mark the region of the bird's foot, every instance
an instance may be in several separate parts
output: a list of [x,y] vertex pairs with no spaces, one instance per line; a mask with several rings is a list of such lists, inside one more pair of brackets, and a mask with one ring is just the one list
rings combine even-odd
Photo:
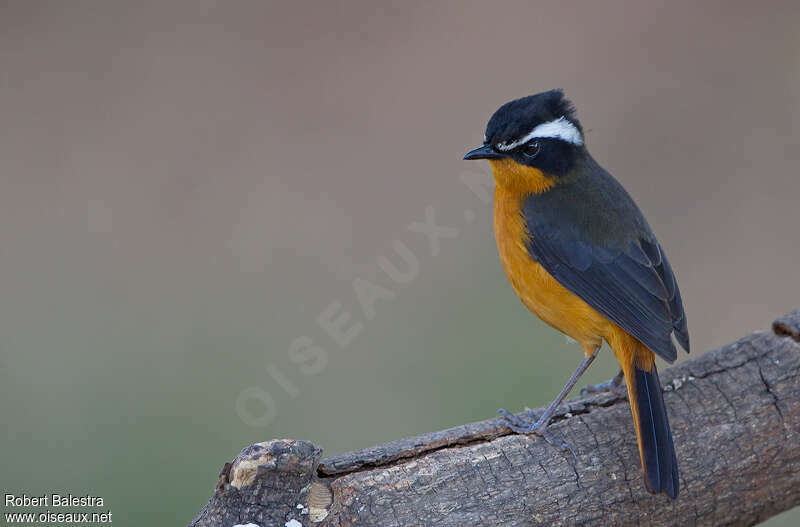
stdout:
[[597,393],[609,392],[621,397],[625,397],[627,394],[627,389],[624,383],[624,376],[618,375],[613,378],[605,382],[594,385],[591,385],[581,388],[581,395],[585,395]]
[[572,455],[574,460],[577,461],[577,456],[575,450],[566,442],[552,435],[547,429],[547,425],[536,419],[534,412],[529,408],[524,409],[529,418],[529,421],[501,408],[497,412],[502,416],[502,420],[507,427],[516,433],[521,434],[532,434],[541,437],[547,442],[554,446],[569,451]]

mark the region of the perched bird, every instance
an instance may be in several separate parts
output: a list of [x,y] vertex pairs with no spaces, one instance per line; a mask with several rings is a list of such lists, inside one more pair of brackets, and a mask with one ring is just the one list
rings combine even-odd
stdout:
[[545,322],[577,341],[585,353],[584,359],[555,400],[537,420],[531,411],[529,422],[500,409],[512,431],[541,435],[552,442],[559,443],[546,430],[553,413],[597,355],[603,341],[607,341],[621,366],[621,373],[603,386],[612,389],[620,385],[624,376],[636,431],[646,490],[654,494],[663,493],[674,499],[679,492],[679,475],[670,427],[655,362],[656,355],[671,363],[678,355],[671,334],[688,353],[690,345],[687,324],[678,285],[665,254],[642,213],[624,188],[592,158],[586,147],[582,127],[571,104],[559,89],[510,101],[499,108],[488,121],[483,145],[464,155],[465,160],[488,159],[496,184],[494,199],[494,227],[499,254],[508,279],[525,306]]

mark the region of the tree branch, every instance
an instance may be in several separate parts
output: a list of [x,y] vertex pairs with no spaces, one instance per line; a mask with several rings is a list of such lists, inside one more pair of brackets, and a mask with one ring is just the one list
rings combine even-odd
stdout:
[[681,473],[681,495],[674,501],[645,492],[629,406],[625,398],[607,393],[570,400],[558,411],[550,430],[576,448],[577,459],[536,437],[512,434],[496,418],[320,460],[321,450],[307,441],[275,440],[247,447],[223,469],[214,494],[190,525],[196,527],[246,525],[290,527],[367,525],[386,526],[425,525],[429,526],[626,524],[673,525],[753,525],[800,503],[800,313],[800,309],[776,321],[771,332],[756,332],[736,342],[661,372]]

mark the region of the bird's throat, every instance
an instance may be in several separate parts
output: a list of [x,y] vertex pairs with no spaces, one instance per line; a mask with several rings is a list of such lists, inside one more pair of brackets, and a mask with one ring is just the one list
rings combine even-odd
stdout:
[[520,164],[511,159],[506,158],[498,160],[489,160],[497,186],[511,193],[517,193],[521,195],[528,194],[540,194],[552,188],[556,183],[555,177],[546,174],[536,168]]

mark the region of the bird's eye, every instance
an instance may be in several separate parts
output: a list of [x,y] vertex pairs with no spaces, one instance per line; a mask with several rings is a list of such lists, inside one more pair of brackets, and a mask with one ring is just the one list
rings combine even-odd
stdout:
[[525,156],[529,158],[533,158],[537,156],[540,150],[540,144],[536,141],[532,141],[522,146],[521,151]]

